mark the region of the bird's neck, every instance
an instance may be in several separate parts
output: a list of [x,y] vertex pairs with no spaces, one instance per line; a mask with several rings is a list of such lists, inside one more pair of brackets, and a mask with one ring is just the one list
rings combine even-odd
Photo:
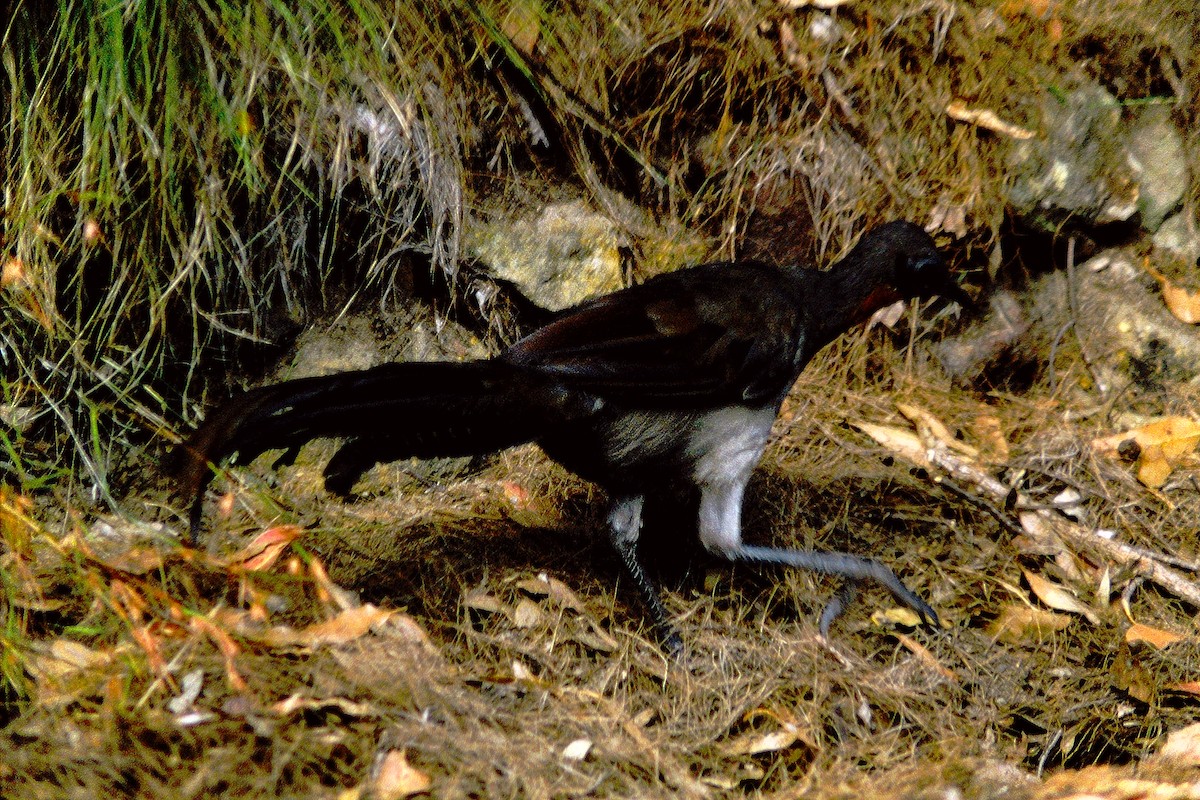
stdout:
[[815,321],[816,342],[820,348],[852,328],[866,321],[877,311],[902,299],[902,295],[886,279],[879,260],[875,258],[856,258],[856,252],[852,252],[849,256],[826,271],[815,273],[813,294],[818,315]]

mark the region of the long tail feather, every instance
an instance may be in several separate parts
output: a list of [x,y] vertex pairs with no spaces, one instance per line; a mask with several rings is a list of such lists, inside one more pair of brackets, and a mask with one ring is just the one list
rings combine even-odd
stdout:
[[215,409],[179,450],[174,470],[184,497],[192,499],[192,531],[199,527],[202,493],[212,474],[211,465],[236,452],[246,464],[267,449],[296,448],[314,438],[341,437],[370,441],[373,446],[365,449],[382,460],[483,454],[535,439],[555,424],[598,409],[595,399],[571,391],[534,373],[499,360],[467,362],[394,363],[359,371],[299,379],[253,389]]

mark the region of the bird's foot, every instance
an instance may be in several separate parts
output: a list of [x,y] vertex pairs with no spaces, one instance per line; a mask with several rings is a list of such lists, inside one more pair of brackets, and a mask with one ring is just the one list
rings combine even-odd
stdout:
[[681,659],[684,653],[684,645],[682,637],[677,630],[670,626],[665,626],[659,625],[659,632],[660,645],[669,659],[673,661],[677,661]]
[[896,592],[895,596],[907,607],[917,614],[921,621],[921,625],[929,629],[937,629],[941,627],[941,623],[937,613],[931,606],[913,592],[902,586],[903,592]]
[[[826,604],[819,618],[819,633],[823,638],[828,639],[831,625],[856,599],[862,580],[847,578],[832,599]],[[941,624],[937,613],[931,606],[902,584],[898,586],[889,586],[898,600],[919,616],[921,626],[931,629],[940,628]]]
[[828,639],[831,625],[855,599],[857,595],[860,581],[852,579],[846,579],[841,586],[822,611],[819,620],[819,632],[822,638]]

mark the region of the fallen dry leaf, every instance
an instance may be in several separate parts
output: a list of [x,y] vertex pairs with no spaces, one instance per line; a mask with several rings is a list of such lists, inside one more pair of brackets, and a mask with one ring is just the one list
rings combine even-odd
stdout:
[[1002,424],[998,416],[987,413],[982,413],[977,416],[972,424],[972,431],[977,439],[981,444],[981,456],[987,461],[993,463],[1004,463],[1010,458],[1010,448],[1003,431]]
[[598,652],[609,653],[614,652],[618,646],[617,641],[601,629],[596,621],[588,619],[590,629],[582,630],[567,630],[563,635],[567,638]]
[[921,617],[911,608],[895,606],[888,609],[874,611],[870,618],[873,624],[878,626],[891,625],[897,625],[907,627],[919,627],[922,623]]
[[903,645],[926,664],[945,678],[954,683],[960,682],[958,675],[951,669],[942,664],[932,652],[922,644],[908,635],[898,632],[894,634]]
[[1068,487],[1052,497],[1050,501],[1060,513],[1076,522],[1082,521],[1085,514],[1085,510],[1082,501],[1082,496],[1079,491],[1072,487]]
[[1095,611],[1077,598],[1071,590],[1066,587],[1056,584],[1041,576],[1026,570],[1021,570],[1035,595],[1046,605],[1056,610],[1083,615],[1092,624],[1099,624],[1100,620]]
[[1032,607],[1022,603],[1006,603],[1001,608],[999,616],[988,626],[988,634],[999,641],[1011,644],[1037,643],[1046,640],[1051,633],[1065,629],[1071,622],[1070,616]]
[[541,3],[536,0],[513,0],[508,11],[502,19],[500,25],[502,31],[511,41],[516,48],[526,55],[533,55],[541,30],[540,21]]
[[462,602],[464,606],[470,609],[487,613],[496,613],[508,615],[511,611],[506,604],[495,596],[480,589],[473,589],[467,593]]
[[235,659],[240,652],[240,648],[228,633],[210,619],[199,616],[195,616],[189,619],[190,626],[193,631],[208,636],[217,646],[223,657],[227,682],[232,690],[239,693],[246,691],[248,685],[236,668]]
[[356,593],[344,589],[333,582],[319,559],[312,558],[307,562],[308,572],[316,584],[318,598],[322,603],[331,604],[344,612],[358,608],[361,604]]
[[1200,681],[1188,681],[1169,685],[1166,688],[1172,691],[1185,693],[1200,696]]
[[136,576],[140,576],[161,569],[165,563],[165,553],[155,548],[135,546],[105,559],[101,563],[112,569]]
[[765,708],[757,708],[746,713],[742,718],[748,722],[760,717],[767,717],[773,720],[779,725],[779,729],[768,731],[749,731],[735,737],[720,747],[725,754],[734,756],[755,755],[783,750],[799,742],[815,750],[814,742],[804,732],[793,715],[785,711],[776,711]]
[[966,122],[1009,137],[1020,140],[1026,140],[1035,137],[1035,132],[1006,121],[1001,118],[994,112],[988,109],[970,108],[963,100],[957,99],[950,102],[946,108],[947,115],[958,121]]
[[930,221],[925,227],[926,231],[932,233],[939,231],[944,231],[953,235],[957,238],[963,238],[967,235],[966,208],[965,204],[953,202],[948,194],[943,194],[939,199],[930,213]]
[[1145,642],[1159,649],[1163,648],[1187,638],[1185,636],[1139,623],[1134,623],[1125,631],[1125,641],[1129,643],[1138,642]]
[[1109,672],[1112,684],[1115,688],[1126,693],[1137,701],[1152,705],[1157,695],[1158,686],[1153,679],[1151,673],[1147,670],[1125,642],[1120,641],[1116,658],[1112,661]]
[[907,301],[903,300],[899,300],[874,312],[867,322],[866,326],[867,330],[871,330],[877,326],[882,326],[891,331],[901,318],[907,306]]
[[1144,779],[1129,776],[1137,773],[1136,768],[1132,773],[1127,766],[1117,767],[1105,765],[1085,767],[1080,769],[1066,769],[1048,778],[1042,788],[1031,796],[1056,800],[1195,800],[1197,793],[1193,782],[1185,780],[1162,780],[1150,778]]
[[1139,482],[1148,487],[1154,489],[1162,487],[1169,478],[1174,469],[1163,453],[1162,448],[1157,445],[1152,445],[1143,449],[1140,455],[1137,475]]
[[[1111,586],[1111,570],[1106,566],[1101,575],[1098,581],[1096,593],[1096,599],[1099,604],[1103,606],[1108,604],[1111,596],[1112,587]],[[1127,606],[1124,610],[1128,611]]]
[[372,627],[383,624],[396,612],[380,609],[371,604],[365,604],[356,608],[346,610],[328,620],[298,629],[287,626],[275,626],[265,630],[255,639],[271,646],[293,646],[312,647],[323,645],[339,645],[348,643],[366,634]]
[[295,525],[280,525],[269,528],[261,533],[229,559],[229,563],[249,571],[262,571],[272,566],[289,544],[301,535],[302,529]]
[[99,669],[111,662],[113,657],[111,653],[93,649],[71,639],[58,638],[51,643],[46,654],[35,658],[32,662],[41,674],[51,676],[59,676],[82,670],[92,670]]
[[384,800],[395,800],[429,792],[433,782],[427,774],[409,764],[405,750],[392,750],[385,755],[381,763],[372,788],[372,796]]
[[33,696],[37,704],[43,707],[67,705],[93,693],[108,676],[106,668],[120,655],[120,651],[108,652],[93,649],[73,640],[60,638],[53,641],[48,647],[40,643],[32,648],[24,663],[25,668],[34,681],[35,687]]
[[353,701],[339,697],[317,698],[307,697],[297,693],[270,706],[270,710],[277,715],[287,717],[299,711],[310,710],[336,709],[338,713],[350,718],[361,718],[378,716],[379,710],[370,704]]
[[977,450],[959,439],[931,412],[923,408],[911,404],[897,403],[897,408],[914,426],[925,442],[932,439],[944,445],[948,448],[974,460],[980,455]]
[[1187,417],[1173,416],[1159,419],[1138,428],[1093,440],[1093,449],[1102,454],[1112,457],[1118,457],[1122,446],[1129,441],[1135,441],[1139,448],[1138,465],[1138,479],[1145,486],[1156,489],[1164,484],[1176,466],[1193,453],[1200,440],[1200,423]]
[[1156,758],[1169,759],[1175,762],[1178,766],[1191,767],[1200,766],[1200,722],[1169,732],[1166,742],[1156,755]]
[[1098,439],[1093,441],[1093,448],[1106,455],[1117,456],[1120,448],[1127,440],[1133,440],[1141,447],[1156,445],[1165,446],[1167,455],[1177,456],[1191,450],[1200,438],[1200,423],[1188,417],[1170,416],[1157,419],[1139,427]]
[[721,749],[728,755],[755,755],[782,750],[794,744],[798,738],[795,730],[779,730],[766,733],[750,733],[737,736]]
[[891,426],[880,425],[872,423],[861,422],[854,425],[880,444],[894,453],[921,467],[929,469],[933,466],[926,453],[926,448],[919,436],[912,431]]
[[1169,311],[1178,319],[1189,324],[1200,322],[1200,292],[1192,292],[1175,284],[1163,274],[1151,267],[1148,258],[1143,261],[1143,268],[1159,282],[1164,302]]
[[527,593],[537,597],[547,597],[561,607],[582,614],[585,610],[583,602],[565,583],[544,573],[540,573],[537,577],[522,580],[517,583],[517,587]]

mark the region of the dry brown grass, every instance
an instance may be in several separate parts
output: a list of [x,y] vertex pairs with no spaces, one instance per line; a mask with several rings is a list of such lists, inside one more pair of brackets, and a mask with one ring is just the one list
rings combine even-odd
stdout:
[[[40,644],[25,657],[34,703],[6,731],[4,779],[23,797],[95,794],[333,796],[348,787],[371,783],[372,764],[394,749],[434,781],[435,796],[775,796],[917,795],[955,781],[989,797],[988,772],[1005,763],[1026,771],[1139,761],[1155,748],[1162,734],[1194,719],[1196,701],[1168,687],[1194,679],[1200,656],[1194,636],[1165,650],[1123,643],[1127,622],[1117,607],[1094,599],[1097,567],[1077,553],[1035,554],[987,514],[881,450],[851,425],[858,421],[897,421],[896,400],[924,405],[974,444],[973,423],[982,412],[998,416],[1012,448],[1005,472],[1046,502],[1067,485],[1078,488],[1099,525],[1113,525],[1132,544],[1193,555],[1197,494],[1181,485],[1165,502],[1129,478],[1129,467],[1091,458],[1087,441],[1110,428],[1096,415],[1064,423],[1075,406],[1035,390],[1025,397],[972,395],[935,378],[920,349],[908,364],[904,337],[877,332],[848,338],[812,365],[790,399],[748,503],[749,538],[870,553],[886,561],[939,610],[946,627],[935,634],[871,622],[870,613],[891,603],[874,589],[837,624],[831,644],[819,641],[814,619],[834,586],[804,573],[731,569],[689,549],[690,521],[673,508],[647,523],[652,555],[670,587],[668,602],[689,647],[683,660],[671,664],[648,636],[641,608],[614,585],[618,569],[600,532],[595,492],[529,448],[508,452],[473,476],[437,484],[420,483],[396,467],[380,468],[369,483],[376,496],[351,505],[330,501],[318,487],[323,448],[313,446],[273,489],[235,489],[239,509],[221,530],[258,532],[277,522],[299,521],[306,529],[290,562],[247,576],[199,557],[141,560],[63,540],[45,532],[28,537],[18,562],[50,612],[28,603],[25,622]],[[280,645],[212,610],[247,608],[239,580],[256,588],[270,627],[312,625],[342,613],[305,567],[314,558],[358,601],[407,612],[413,623],[384,623],[336,644]],[[1071,587],[1097,611],[1096,623],[1075,616],[1063,630],[998,639],[992,626],[1008,604],[1038,604],[1021,577],[1023,568]],[[1162,592],[1144,587],[1131,593],[1133,617],[1162,629],[1193,631],[1190,610]],[[203,673],[199,724],[183,726],[167,704],[193,669]],[[49,668],[62,640],[87,641],[97,660],[87,672]],[[105,631],[99,638],[53,635],[56,617]],[[201,614],[232,641],[238,654],[226,661],[219,634],[185,624]],[[569,761],[562,750],[581,738],[593,744],[585,760]],[[1134,576],[1112,574],[1114,601]],[[537,589],[539,573],[562,583],[554,591]]]
[[[70,491],[36,496],[23,469],[56,461],[29,441],[5,468],[27,492],[0,494],[4,727],[0,731],[0,789],[9,797],[335,797],[371,785],[386,754],[401,750],[441,797],[679,796],[944,797],[952,784],[969,797],[1036,795],[1013,774],[1142,762],[1167,732],[1195,719],[1199,654],[1193,608],[1120,567],[1110,570],[1112,596],[1095,597],[1106,564],[1070,549],[1041,553],[986,511],[894,457],[852,426],[862,420],[900,425],[898,399],[927,408],[974,445],[981,415],[996,417],[1011,452],[993,471],[1043,503],[1073,487],[1093,524],[1140,546],[1197,560],[1195,469],[1183,469],[1162,494],[1141,487],[1128,465],[1094,457],[1089,440],[1115,430],[1124,411],[1197,412],[1195,389],[1179,386],[1162,395],[1096,396],[1078,354],[1059,351],[1053,384],[1043,372],[1018,392],[953,386],[904,331],[850,334],[812,363],[789,400],[746,507],[750,539],[845,549],[881,558],[939,610],[947,627],[931,633],[870,619],[890,601],[873,589],[835,626],[833,643],[819,642],[814,619],[835,586],[805,573],[732,569],[697,552],[685,503],[652,511],[646,534],[689,653],[670,664],[647,633],[641,608],[616,586],[617,565],[600,534],[598,493],[527,448],[507,453],[462,479],[424,482],[393,466],[370,476],[371,497],[346,506],[319,490],[320,445],[270,483],[264,463],[234,479],[234,515],[215,523],[227,548],[276,524],[300,523],[305,533],[270,567],[252,573],[118,523],[107,539]],[[768,3],[582,5],[542,20],[535,68],[572,165],[563,179],[620,218],[612,187],[666,222],[707,232],[717,254],[756,252],[828,262],[868,223],[897,214],[924,221],[938,203],[962,208],[969,234],[954,247],[959,267],[985,264],[1004,216],[1001,137],[945,118],[945,104],[956,97],[1036,129],[1044,96],[1069,74],[1092,74],[1126,102],[1175,94],[1178,114],[1196,130],[1195,10],[1189,2],[931,3],[850,3],[836,15],[844,37],[831,44],[803,35],[811,14]],[[446,156],[464,186],[439,189],[436,217],[451,220],[563,166],[530,160],[512,85],[476,98],[489,148]],[[994,625],[1010,607],[1039,607],[1022,570],[1070,587],[1094,609],[1096,622],[1074,615],[1063,629],[998,637]],[[62,354],[77,327],[63,326],[47,345],[26,294],[5,295],[6,336]],[[37,213],[6,210],[4,239],[29,263],[56,264],[53,246],[33,235]],[[365,602],[396,613],[386,622],[316,642],[310,632]],[[303,140],[314,170],[346,166],[345,132],[330,128]],[[1127,589],[1133,619],[1187,637],[1165,649],[1127,642],[1120,596]],[[126,499],[132,517],[179,520],[167,496],[146,490]],[[39,387],[30,371],[2,399],[28,405]],[[388,259],[371,253],[354,267],[384,286]],[[644,254],[661,252],[641,218],[625,220]],[[565,759],[563,749],[581,738],[593,744],[583,761]],[[199,695],[173,708],[191,673],[201,678]],[[284,254],[265,271],[276,279],[296,278]],[[254,285],[247,292],[238,311],[263,312]],[[562,584],[548,595],[535,582],[542,572]],[[105,230],[119,237],[124,220],[101,217]],[[952,322],[918,329],[935,338]],[[449,124],[441,106],[420,111]],[[646,272],[672,266],[647,256]],[[449,228],[432,239],[452,248]],[[498,21],[511,6],[485,8]]]

